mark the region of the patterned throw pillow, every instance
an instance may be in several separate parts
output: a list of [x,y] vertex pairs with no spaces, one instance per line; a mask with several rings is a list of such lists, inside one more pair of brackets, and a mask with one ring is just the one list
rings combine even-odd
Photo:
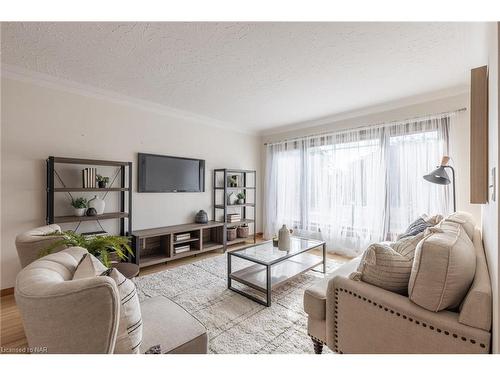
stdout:
[[398,236],[398,240],[400,240],[407,237],[414,236],[425,231],[425,229],[434,225],[430,222],[426,221],[424,218],[420,217],[418,219],[411,223],[404,233],[403,233]]
[[410,278],[416,246],[424,237],[424,233],[420,233],[414,236],[404,238],[390,245],[377,243],[370,245],[365,251],[356,272],[351,273],[350,278],[354,280],[361,281],[374,285],[387,290],[402,294],[408,294],[408,283]]
[[120,314],[120,319],[114,353],[121,354],[126,354],[139,353],[139,348],[142,341],[142,320],[140,306],[135,284],[130,280],[123,276],[119,271],[114,268],[110,268],[102,273],[101,276],[108,276],[114,279],[118,288],[121,303]]

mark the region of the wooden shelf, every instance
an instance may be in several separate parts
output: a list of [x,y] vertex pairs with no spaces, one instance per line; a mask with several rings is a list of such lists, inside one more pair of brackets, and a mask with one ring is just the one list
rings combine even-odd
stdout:
[[172,258],[167,257],[164,255],[147,255],[149,256],[145,256],[141,257],[141,267],[145,267],[161,263],[165,263]]
[[[227,208],[234,207],[255,207],[255,203],[245,203],[243,204],[236,204],[226,205]],[[224,205],[217,204],[216,206],[215,204],[215,208],[222,209],[224,209]]]
[[204,242],[203,245],[203,251],[209,251],[218,249],[222,249],[224,246],[224,244],[223,243],[213,242],[209,241],[211,242]]
[[128,218],[129,214],[126,212],[112,212],[110,213],[105,213],[101,215],[89,216],[58,216],[54,217],[54,223],[66,223],[77,222],[88,221],[103,220],[121,218]]
[[54,192],[114,192],[129,191],[129,188],[54,188]]
[[190,256],[198,254],[203,252],[203,251],[192,249],[194,250],[186,251],[181,253],[175,254],[168,259],[169,260],[173,260],[183,258],[187,256]]
[[237,222],[230,222],[232,223],[227,222],[226,225],[228,227],[230,227],[239,226],[243,224],[249,224],[254,223],[256,222],[252,219],[243,219]]
[[[293,257],[287,260],[274,265],[271,269],[271,288],[274,288],[293,277],[305,272],[317,266],[322,264],[322,258],[317,256],[305,253]],[[232,279],[261,291],[262,292],[266,292],[266,267],[258,264],[253,265],[231,273],[230,277]]]
[[176,225],[170,226],[139,230],[133,231],[131,235],[143,238],[147,237],[151,237],[176,233],[181,233],[193,231],[207,228],[220,227],[224,225],[222,222],[210,221],[205,224],[193,223]]
[[[46,179],[47,183],[46,194],[47,198],[46,203],[46,224],[51,224],[91,222],[102,220],[116,219],[118,222],[119,234],[122,236],[130,235],[132,231],[132,180],[132,162],[108,160],[85,159],[81,158],[49,156],[46,161]],[[55,193],[68,193],[75,192],[84,193],[101,193],[103,199],[108,196],[107,192],[117,192],[119,197],[119,203],[117,207],[112,209],[120,212],[108,212],[101,215],[91,216],[58,216],[56,212],[56,201]],[[110,183],[107,188],[91,187],[72,187],[65,183],[57,171],[57,168],[62,164],[70,164],[75,166],[70,169],[79,170],[77,166],[118,167],[116,172],[115,179],[120,174],[119,182],[114,186]],[[58,188],[55,184],[56,178],[60,181]],[[78,225],[75,230],[79,229],[79,223]],[[77,183],[73,185],[81,185]]]
[[[252,190],[257,189],[254,187],[226,187],[226,190]],[[215,187],[215,189],[219,190],[223,190],[225,188],[223,187]]]
[[57,157],[53,157],[54,163],[69,164],[91,165],[110,166],[127,166],[133,164],[130,162],[112,161],[87,159],[75,158]]
[[199,241],[201,239],[197,238],[191,238],[189,239],[188,239],[176,241],[173,242],[174,245],[186,243]]
[[[222,241],[225,224],[221,222],[211,221],[205,224],[193,223],[134,231],[132,234],[132,239],[136,263],[141,267],[145,267],[154,264],[165,262],[224,248]],[[193,237],[189,239],[176,241],[172,241],[172,237],[178,234],[183,234],[188,232],[192,232]],[[183,244],[190,244],[191,250],[175,254],[175,245],[180,245]],[[142,256],[142,252],[152,254]]]

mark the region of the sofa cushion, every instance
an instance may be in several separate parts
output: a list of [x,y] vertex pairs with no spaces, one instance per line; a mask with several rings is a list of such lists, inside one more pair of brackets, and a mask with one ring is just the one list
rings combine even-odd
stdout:
[[398,241],[389,245],[376,243],[369,246],[365,251],[356,272],[352,273],[349,277],[354,280],[363,281],[387,290],[406,295],[408,291],[408,284],[412,268],[414,255],[417,245],[424,237],[424,233],[419,233],[414,236],[404,237]]
[[475,221],[473,217],[470,213],[464,212],[455,212],[451,214],[444,220],[457,223],[461,225],[471,240],[472,242],[473,238],[475,230]]
[[114,280],[117,286],[121,303],[120,310],[120,316],[116,341],[115,346],[114,353],[119,354],[128,354],[139,353],[139,347],[142,341],[142,323],[141,311],[136,289],[135,284],[124,276],[116,268],[110,268],[103,273],[102,276],[109,276]]
[[84,255],[84,256],[80,261],[73,275],[73,280],[76,280],[91,277],[95,277],[107,270],[105,266],[96,258],[92,255],[88,253]]
[[411,223],[405,231],[405,232],[401,234],[398,237],[398,241],[407,237],[411,237],[421,233],[425,231],[425,229],[431,226],[433,226],[433,224],[426,221],[423,217],[420,217]]
[[305,312],[315,319],[326,319],[326,297],[328,282],[334,277],[338,275],[349,277],[347,276],[356,270],[362,257],[360,256],[346,263],[324,277],[306,289],[304,293],[304,308]]
[[162,353],[183,354],[202,354],[207,353],[207,345],[208,341],[205,327],[197,320],[177,304],[164,297],[154,297],[146,300],[141,304],[142,315],[144,320],[143,333],[143,342],[141,345],[141,352],[143,353],[154,346],[160,346]]
[[460,224],[445,220],[438,225],[439,231],[423,239],[418,245],[415,253],[415,257],[409,282],[408,291],[410,300],[420,306],[432,311],[438,311],[458,306],[467,292],[474,278],[476,263],[474,247],[470,239]]

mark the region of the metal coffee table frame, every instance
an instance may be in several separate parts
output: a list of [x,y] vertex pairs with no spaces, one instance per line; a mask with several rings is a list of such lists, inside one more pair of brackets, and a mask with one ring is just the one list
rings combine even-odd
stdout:
[[[239,253],[243,250],[262,245],[266,243],[263,243],[249,246],[227,253],[227,279],[228,289],[229,289],[254,301],[262,305],[269,307],[271,306],[272,280],[272,267],[289,259],[298,256],[321,246],[322,248],[322,260],[296,274],[289,277],[281,282],[284,282],[289,280],[322,264],[322,273],[326,273],[326,244],[324,241],[303,239],[303,240],[314,241],[314,244],[298,251],[268,262],[263,261],[259,259]],[[232,275],[232,258],[233,256],[264,266],[266,269],[266,287],[262,288],[250,282]],[[232,286],[232,280],[236,281],[260,292],[265,293],[267,299],[263,300],[248,293]],[[253,266],[250,266],[243,269],[244,270]]]

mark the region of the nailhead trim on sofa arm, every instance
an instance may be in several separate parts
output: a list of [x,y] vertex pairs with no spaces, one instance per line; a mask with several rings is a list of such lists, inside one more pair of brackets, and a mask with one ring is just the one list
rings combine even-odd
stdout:
[[463,342],[467,341],[473,345],[478,345],[482,348],[486,348],[486,344],[482,343],[479,343],[474,339],[464,337],[440,328],[435,327],[427,322],[423,322],[394,310],[386,307],[379,303],[368,298],[351,291],[344,288],[335,288],[335,297],[334,320],[334,351],[338,353],[343,354],[343,352],[339,349],[337,325],[338,317],[338,313],[337,309],[339,298],[339,292],[346,293],[375,306],[377,306],[381,309],[402,319],[407,320],[423,327],[443,334],[447,336],[451,335],[454,338],[460,338]]

